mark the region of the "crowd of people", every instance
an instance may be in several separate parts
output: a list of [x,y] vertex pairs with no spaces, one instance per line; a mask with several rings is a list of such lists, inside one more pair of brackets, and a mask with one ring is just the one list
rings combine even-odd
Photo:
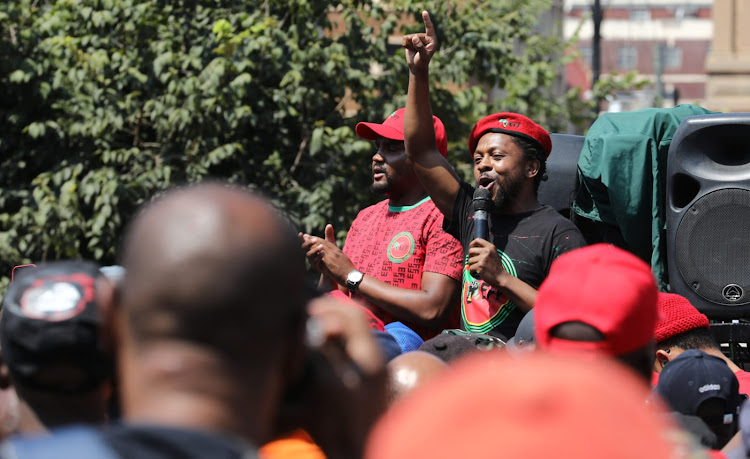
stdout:
[[[679,294],[659,292],[651,267],[630,252],[605,243],[589,245],[573,223],[536,199],[548,156],[553,153],[547,130],[518,113],[493,113],[476,123],[468,138],[476,185],[462,182],[446,158],[447,142],[444,126],[430,109],[429,67],[438,39],[428,13],[423,13],[425,32],[404,37],[409,74],[407,103],[381,123],[358,123],[356,134],[374,142],[372,190],[386,199],[359,212],[341,249],[329,224],[320,236],[298,232],[287,217],[257,193],[216,181],[175,189],[142,207],[124,232],[119,266],[106,267],[80,260],[46,262],[18,272],[4,297],[0,322],[0,458],[402,458],[477,457],[652,458],[747,457],[750,450],[750,378],[713,340],[708,319]],[[474,213],[477,199],[488,217]]]

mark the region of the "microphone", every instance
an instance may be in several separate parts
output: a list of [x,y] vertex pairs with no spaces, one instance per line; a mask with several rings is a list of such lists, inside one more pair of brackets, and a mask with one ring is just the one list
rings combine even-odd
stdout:
[[478,187],[475,191],[473,195],[474,223],[475,221],[475,238],[478,238],[488,240],[488,214],[491,210],[493,205],[490,190],[484,188]]

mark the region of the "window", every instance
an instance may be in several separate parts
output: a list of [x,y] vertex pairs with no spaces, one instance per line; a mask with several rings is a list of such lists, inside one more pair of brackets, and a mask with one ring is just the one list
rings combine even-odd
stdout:
[[663,47],[663,61],[665,69],[680,69],[682,66],[682,49],[678,47],[674,46]]
[[650,10],[641,8],[631,9],[629,14],[630,20],[635,21],[648,21],[651,19],[650,14]]
[[592,66],[593,56],[593,50],[591,46],[583,46],[580,48],[581,58],[585,66],[591,67]]
[[624,70],[628,70],[636,68],[638,57],[637,49],[633,46],[620,46],[617,51],[617,58],[618,68]]

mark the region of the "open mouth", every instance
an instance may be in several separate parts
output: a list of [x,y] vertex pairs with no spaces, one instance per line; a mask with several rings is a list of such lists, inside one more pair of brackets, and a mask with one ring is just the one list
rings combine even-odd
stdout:
[[373,175],[373,179],[378,180],[384,177],[385,175],[385,171],[382,169],[378,168],[374,168],[372,169]]
[[479,187],[490,190],[492,189],[495,183],[495,180],[489,176],[483,175],[479,177],[478,182]]

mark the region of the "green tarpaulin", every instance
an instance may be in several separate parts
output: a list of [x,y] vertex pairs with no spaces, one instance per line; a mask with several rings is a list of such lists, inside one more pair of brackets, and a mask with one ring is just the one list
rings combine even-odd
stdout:
[[578,162],[580,186],[574,201],[573,209],[578,215],[617,227],[631,252],[650,263],[662,290],[667,287],[665,226],[666,178],[667,155],[672,138],[682,120],[689,116],[715,113],[694,105],[680,105],[670,109],[647,109],[630,112],[603,114],[594,122],[586,136],[583,148]]

